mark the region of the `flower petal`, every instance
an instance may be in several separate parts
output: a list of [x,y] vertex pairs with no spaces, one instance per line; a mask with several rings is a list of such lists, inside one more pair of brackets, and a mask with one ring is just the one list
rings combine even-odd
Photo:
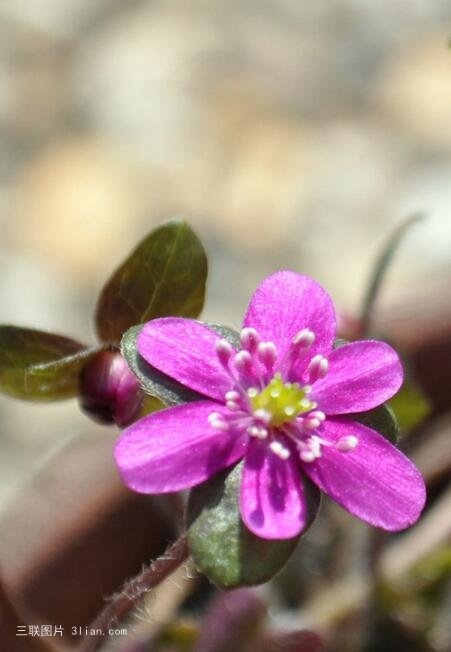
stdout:
[[316,491],[311,502],[316,504],[308,505],[301,477],[298,462],[291,459],[282,460],[272,453],[265,442],[251,441],[246,456],[241,483],[240,502],[240,510],[245,524],[253,533],[262,538],[269,539],[287,539],[297,535],[308,526],[316,512],[319,502],[319,497]]
[[255,328],[263,339],[274,342],[279,352],[279,360],[285,355],[294,337],[299,331],[308,328],[314,332],[316,338],[309,352],[312,356],[319,352],[324,355],[328,354],[332,348],[336,327],[335,312],[331,298],[321,286],[311,278],[288,271],[280,271],[268,277],[262,282],[253,295],[244,319],[243,326]]
[[150,364],[160,371],[190,388],[208,397],[222,401],[226,392],[232,386],[232,381],[219,362],[215,349],[216,342],[220,339],[219,335],[204,325],[194,320],[179,318],[163,318],[150,321],[140,331],[137,342],[138,350],[141,356]]
[[232,464],[244,455],[246,448],[246,438],[231,432],[221,432],[212,428],[208,421],[208,416],[213,412],[226,412],[225,408],[211,401],[197,401],[150,414],[127,428],[117,442],[115,449],[115,459],[122,478],[131,489],[143,493],[163,493],[176,491],[199,484],[222,469]]
[[348,419],[326,419],[321,433],[322,437],[332,442],[349,435],[356,436],[359,441],[355,449],[347,452],[340,452],[334,447],[322,446],[322,456],[314,462],[303,464],[304,470],[318,487],[355,516],[375,526],[391,531],[401,530],[413,524],[418,518],[424,506],[426,496],[424,482],[420,473],[410,460],[378,433],[367,427]]
[[396,352],[387,343],[376,341],[357,341],[337,348],[329,356],[329,371],[325,378],[316,382],[309,398],[317,402],[320,409],[327,414],[333,415],[364,411],[376,407],[394,395],[401,386],[403,378],[402,365]]

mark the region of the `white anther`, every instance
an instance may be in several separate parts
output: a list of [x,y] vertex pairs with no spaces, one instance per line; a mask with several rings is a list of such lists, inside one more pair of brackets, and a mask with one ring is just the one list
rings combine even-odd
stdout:
[[258,427],[260,426],[253,425],[248,428],[247,431],[250,436],[260,439],[266,439],[268,435],[268,432],[266,428]]
[[318,428],[320,426],[321,422],[320,420],[316,418],[311,418],[310,416],[306,418],[305,418],[303,422],[303,424],[306,428],[314,430]]
[[239,410],[240,406],[240,395],[237,391],[233,390],[231,390],[227,392],[226,391],[225,398],[227,408],[233,411]]
[[304,450],[300,452],[300,457],[302,461],[310,463],[311,462],[315,461],[316,457],[312,451],[308,450]]
[[266,342],[259,342],[257,349],[257,354],[260,361],[267,367],[272,367],[277,359],[277,350],[275,344],[272,342],[268,341]]
[[269,446],[270,450],[278,457],[283,460],[289,459],[290,455],[290,450],[285,447],[278,441],[273,441]]
[[303,422],[303,426],[309,429],[317,429],[325,419],[325,415],[323,412],[314,410],[304,417]]
[[262,408],[258,408],[254,413],[254,418],[260,421],[266,425],[270,424],[271,418],[271,414],[266,410]]
[[285,407],[283,411],[286,416],[290,417],[294,415],[296,411],[294,406],[290,405],[289,405]]
[[347,435],[349,436],[344,436],[339,439],[336,443],[336,447],[339,451],[344,452],[348,452],[356,448],[359,442],[358,438],[353,435]]
[[312,390],[312,386],[310,385],[305,385],[302,387],[304,394],[308,395]]
[[315,340],[315,335],[310,329],[306,328],[298,332],[294,337],[292,341],[294,345],[304,349],[308,349],[312,345]]
[[308,398],[304,398],[299,401],[299,406],[302,408],[307,409],[312,405]]
[[327,373],[329,368],[329,364],[327,359],[320,355],[315,355],[311,360],[308,366],[307,371],[309,375],[309,379],[312,384],[319,379],[324,378]]
[[214,412],[208,416],[208,420],[211,426],[217,430],[226,431],[229,429],[229,425],[222,415],[218,413]]
[[313,435],[309,440],[309,446],[311,451],[315,457],[315,458],[319,458],[321,455],[321,444],[319,439],[317,436]]
[[251,387],[247,389],[247,394],[250,399],[255,398],[258,394],[259,393],[258,389],[254,387]]
[[252,359],[250,353],[247,351],[243,350],[239,352],[234,356],[233,364],[235,368],[238,372],[243,372],[250,371],[252,366]]
[[223,366],[227,367],[233,352],[233,348],[227,340],[223,339],[219,339],[216,343],[216,351],[218,358],[220,362]]
[[251,327],[246,327],[241,330],[240,335],[240,340],[242,348],[251,352],[255,351],[260,341],[260,338],[257,331]]
[[225,400],[228,401],[235,401],[239,400],[240,396],[239,392],[238,392],[235,390],[230,390],[226,392],[225,396]]
[[277,398],[280,396],[281,392],[281,390],[276,388],[272,388],[270,391],[270,394],[271,398]]

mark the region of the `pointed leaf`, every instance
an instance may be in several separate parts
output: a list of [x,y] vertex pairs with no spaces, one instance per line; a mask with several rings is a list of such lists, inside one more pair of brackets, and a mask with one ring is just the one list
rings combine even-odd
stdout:
[[390,236],[375,263],[372,271],[370,280],[364,297],[361,315],[361,336],[365,336],[368,333],[375,304],[387,272],[400,245],[405,235],[413,225],[424,219],[424,214],[417,213],[410,216],[397,227]]
[[371,428],[379,433],[392,443],[396,444],[399,436],[400,428],[394,412],[388,404],[383,404],[369,411],[351,415],[349,417]]
[[62,336],[37,330],[12,326],[0,326],[0,391],[10,396],[22,399],[37,401],[51,401],[69,398],[77,395],[80,370],[97,349],[88,350],[80,343]]
[[[241,463],[232,469],[217,475],[205,483],[191,490],[187,507],[188,541],[192,558],[199,569],[215,584],[227,588],[259,584],[269,580],[277,573],[286,562],[293,551],[300,537],[282,540],[268,540],[257,537],[246,528],[240,517],[238,502],[238,496],[243,464]],[[312,522],[319,505],[319,494],[315,487],[306,482],[305,486]]]
[[200,241],[188,225],[182,221],[172,221],[161,226],[150,233],[114,273],[101,292],[96,309],[96,321],[97,331],[101,340],[108,343],[118,343],[123,333],[132,326],[158,317],[169,316],[196,317],[203,307],[207,269],[206,254]]

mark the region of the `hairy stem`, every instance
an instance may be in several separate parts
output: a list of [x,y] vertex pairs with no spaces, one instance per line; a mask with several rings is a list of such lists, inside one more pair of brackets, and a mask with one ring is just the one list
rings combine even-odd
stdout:
[[112,597],[109,602],[88,628],[88,633],[79,646],[78,652],[97,652],[106,641],[109,629],[117,627],[132,611],[145,594],[159,585],[188,558],[189,551],[186,536],[184,535],[168,548],[166,552],[124,585],[123,589]]

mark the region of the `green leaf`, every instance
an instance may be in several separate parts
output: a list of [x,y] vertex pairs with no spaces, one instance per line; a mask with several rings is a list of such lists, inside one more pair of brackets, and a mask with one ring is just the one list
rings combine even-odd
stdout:
[[109,343],[118,343],[123,333],[132,326],[158,317],[169,316],[197,317],[203,307],[207,272],[207,258],[201,242],[187,224],[182,221],[172,221],[161,226],[150,233],[114,273],[101,292],[96,309],[96,323],[98,335],[102,341]]
[[395,414],[388,404],[382,404],[382,405],[366,412],[349,415],[350,418],[359,422],[377,431],[393,444],[396,444],[399,436],[400,427],[396,418]]
[[204,397],[193,391],[167,376],[146,362],[138,353],[136,341],[143,324],[131,327],[124,335],[121,344],[121,351],[131,369],[138,379],[144,392],[158,399],[167,406],[171,406],[195,400],[202,400]]
[[[187,507],[188,541],[191,555],[195,564],[211,581],[220,586],[228,588],[255,585],[268,581],[282,568],[295,548],[300,536],[284,540],[268,540],[259,538],[249,531],[241,520],[238,505],[238,496],[243,462],[232,469],[217,475],[208,481],[191,490]],[[304,481],[311,524],[319,506],[319,491],[308,481]]]
[[[121,344],[121,351],[131,369],[138,379],[144,392],[158,399],[166,406],[171,406],[196,400],[205,400],[204,396],[186,387],[159,371],[144,360],[137,350],[137,337],[144,324],[139,324],[131,328],[124,334]],[[239,334],[232,329],[221,325],[205,323],[210,328],[216,331],[235,347],[239,341]]]
[[404,383],[401,389],[390,401],[390,405],[397,417],[400,427],[402,431],[408,431],[420,424],[431,411],[431,405],[424,395],[409,383]]
[[80,343],[65,337],[32,329],[9,326],[0,326],[0,391],[12,397],[35,401],[51,401],[69,398],[78,395],[79,373],[86,362],[98,349],[88,350]]
[[418,213],[409,217],[396,228],[390,236],[376,261],[370,277],[370,282],[364,297],[361,315],[361,335],[363,336],[368,333],[375,304],[384,280],[388,269],[405,235],[412,226],[424,218],[423,214]]

